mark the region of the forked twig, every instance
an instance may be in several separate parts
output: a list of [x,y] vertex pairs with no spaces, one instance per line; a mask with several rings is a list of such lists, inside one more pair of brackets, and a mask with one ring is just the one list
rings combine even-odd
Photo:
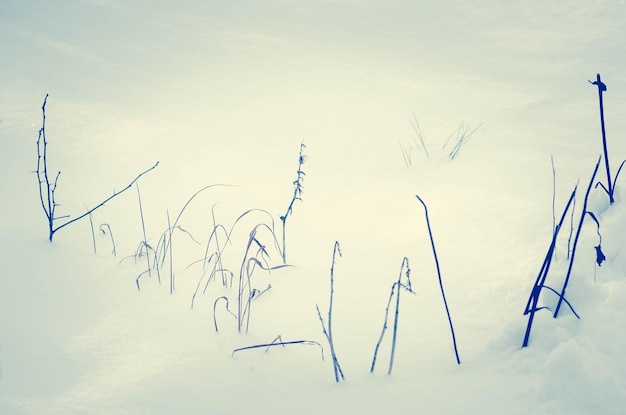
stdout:
[[55,195],[59,177],[61,172],[58,172],[53,182],[50,181],[48,173],[47,147],[48,143],[46,137],[46,114],[45,110],[48,94],[46,94],[42,107],[42,126],[39,132],[37,142],[37,165],[36,172],[39,191],[40,201],[48,222],[49,236],[49,241],[52,241],[55,233],[61,229],[79,220],[91,215],[93,212],[103,206],[112,199],[126,191],[144,175],[157,167],[159,163],[158,161],[150,168],[142,172],[124,188],[119,191],[114,191],[113,194],[92,208],[75,218],[55,227],[54,222],[59,219],[69,217],[68,215],[62,216],[56,216],[55,209],[60,205],[56,202]]

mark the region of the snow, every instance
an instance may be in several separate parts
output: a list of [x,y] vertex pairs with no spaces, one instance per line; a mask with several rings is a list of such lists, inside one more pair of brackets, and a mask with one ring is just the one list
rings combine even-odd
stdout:
[[[537,312],[528,348],[521,348],[527,320],[523,310],[552,238],[553,156],[556,174],[555,215],[559,215],[577,182],[575,227],[592,170],[602,151],[596,87],[587,83],[599,72],[608,87],[604,99],[612,174],[625,156],[626,62],[619,52],[626,47],[626,6],[621,1],[529,2],[467,2],[239,1],[232,2],[75,0],[21,2],[9,0],[0,4],[0,91],[0,192],[3,196],[1,216],[0,414],[144,414],[193,413],[238,414],[432,413],[453,414],[620,414],[626,406],[626,313],[626,252],[623,177],[618,180],[614,205],[600,189],[591,190],[588,209],[598,217],[606,261],[599,268],[594,261],[599,238],[592,220],[585,220],[566,297],[581,318],[564,307],[556,320],[547,309]],[[237,333],[237,321],[218,302],[214,321],[215,298],[228,295],[231,312],[237,309],[237,278],[251,229],[269,216],[257,210],[237,224],[223,260],[236,275],[231,289],[212,281],[190,306],[195,289],[204,282],[200,260],[213,228],[212,213],[227,229],[249,208],[269,211],[280,241],[282,216],[292,197],[300,142],[306,143],[304,193],[287,222],[287,267],[253,274],[254,289],[272,288],[252,302],[249,333]],[[217,183],[191,200],[177,224],[201,244],[180,230],[174,231],[172,256],[175,290],[171,295],[168,256],[160,275],[145,275],[146,257],[134,257],[143,236],[135,186],[93,213],[97,250],[95,254],[88,219],[59,230],[50,244],[36,186],[36,141],[45,93],[50,172],[61,170],[57,195],[60,213],[77,217],[158,161],[160,166],[139,180],[146,232],[152,247],[198,189]],[[390,291],[405,256],[409,259],[414,295],[402,292],[394,371],[387,376],[391,329],[387,330],[374,375],[368,373]],[[341,247],[334,274],[333,338],[346,381],[335,384],[330,351],[314,306],[327,316],[332,252],[336,240]],[[462,362],[456,364],[423,211],[416,194],[427,203],[444,285]],[[567,269],[568,218],[546,283],[559,291]],[[452,161],[440,147],[460,124],[479,128]],[[431,157],[416,149],[407,168],[399,144],[412,139],[413,113],[419,121]],[[323,346],[299,345],[232,352],[238,348],[271,342],[279,336],[284,341],[310,340]],[[266,231],[259,230],[275,267],[283,262]],[[112,255],[110,237],[97,232],[102,222],[111,225],[118,255]],[[554,309],[558,297],[544,289],[539,303]],[[603,161],[596,179],[607,181]]]

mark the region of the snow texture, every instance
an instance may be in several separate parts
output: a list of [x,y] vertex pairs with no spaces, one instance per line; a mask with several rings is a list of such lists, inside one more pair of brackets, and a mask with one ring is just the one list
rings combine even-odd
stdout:
[[[568,234],[579,221],[586,186],[602,149],[597,87],[587,82],[602,74],[608,146],[613,176],[626,154],[626,57],[626,4],[616,0],[559,2],[447,1],[176,1],[60,0],[56,2],[5,0],[0,5],[0,192],[3,201],[0,219],[0,414],[347,414],[620,414],[626,412],[626,216],[623,177],[617,181],[614,204],[600,188],[591,189],[588,208],[599,221],[604,263],[596,264],[600,236],[590,215],[584,222],[566,297],[581,319],[564,306],[556,319],[551,316],[559,297],[543,289],[535,318],[528,348],[521,347],[528,317],[522,314],[551,240],[553,223],[578,182],[574,215],[566,218],[546,283],[559,292],[568,267]],[[306,143],[302,200],[296,201],[285,225],[289,267],[253,271],[249,290],[271,288],[249,302],[249,334],[237,333],[237,321],[216,298],[226,295],[235,314],[240,271],[253,226],[272,223],[268,214],[255,210],[236,224],[229,246],[222,237],[224,267],[233,271],[232,287],[207,281],[201,263],[215,220],[228,229],[245,210],[262,209],[270,213],[281,245],[280,219],[293,196],[300,142]],[[158,161],[160,166],[138,181],[148,243],[153,248],[195,191],[212,184],[188,205],[177,224],[160,276],[144,274],[147,257],[135,255],[143,237],[136,187],[94,212],[96,254],[87,218],[58,231],[51,244],[37,189],[35,144],[46,92],[50,174],[61,171],[57,193],[59,215],[80,216]],[[391,345],[389,329],[381,345],[376,373],[368,373],[389,296],[404,257],[409,258],[413,294],[402,292],[393,375],[385,375]],[[335,384],[329,347],[314,306],[327,318],[332,251],[337,240],[343,253],[335,262],[332,327],[335,351],[347,381]],[[462,361],[457,366],[422,207],[415,194],[427,204],[445,291]],[[266,227],[255,234],[268,252],[266,266],[278,267],[283,261]],[[460,126],[468,131],[480,126],[450,159],[456,136],[443,148],[447,138]],[[279,336],[284,342],[306,340],[322,345],[298,344],[233,352],[237,348],[272,342]],[[113,256],[110,236],[98,230],[105,222],[114,234],[117,255]],[[417,118],[429,156],[412,126]],[[606,184],[603,162],[596,178]],[[174,276],[174,292],[170,295],[170,265]],[[255,242],[248,256],[260,258]]]

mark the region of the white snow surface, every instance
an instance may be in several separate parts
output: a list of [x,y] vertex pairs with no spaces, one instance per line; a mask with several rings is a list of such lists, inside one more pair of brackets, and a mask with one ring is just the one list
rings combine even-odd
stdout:
[[[614,205],[600,188],[590,190],[588,209],[598,217],[605,263],[595,265],[599,236],[589,215],[584,222],[566,295],[580,319],[564,306],[556,320],[547,308],[536,312],[529,348],[521,348],[528,317],[522,314],[552,238],[553,215],[558,219],[573,188],[579,183],[574,214],[567,216],[547,280],[548,286],[560,291],[568,268],[567,235],[580,219],[585,191],[602,150],[597,88],[589,83],[599,72],[608,89],[603,95],[612,176],[626,155],[626,6],[623,1],[352,1],[176,1],[60,0],[56,2],[5,0],[0,3],[0,192],[2,199],[0,221],[0,413],[5,414],[532,414],[626,414],[626,215],[623,177],[617,181]],[[197,194],[181,215],[159,274],[146,275],[146,256],[135,257],[143,237],[137,190],[134,186],[94,212],[96,253],[87,217],[58,231],[50,244],[35,175],[42,102],[46,93],[49,174],[59,171],[57,214],[77,217],[132,181],[139,173],[159,161],[158,167],[138,180],[148,244],[155,246],[193,194],[207,185],[218,185]],[[238,276],[250,232],[258,223],[272,224],[281,240],[281,220],[292,197],[300,143],[305,143],[304,192],[287,220],[286,247],[288,267],[252,273],[252,287],[267,291],[251,302],[249,332],[239,333],[220,296],[236,311]],[[229,230],[236,218],[250,209],[264,209],[247,215],[237,226],[223,256],[224,266],[236,274],[231,288],[213,280],[191,303],[195,289],[205,285],[201,263],[215,220]],[[388,375],[394,307],[373,375],[369,371],[391,290],[404,257],[409,258],[413,294],[402,291],[393,374]],[[342,247],[334,267],[333,339],[346,381],[335,383],[331,355],[315,307],[327,318],[334,241]],[[457,365],[423,211],[415,195],[426,201],[461,361]],[[461,123],[478,130],[451,161],[442,145]],[[401,143],[416,142],[411,120],[418,118],[429,153],[413,149],[409,167],[402,158]],[[284,342],[304,340],[320,343],[256,349],[232,353],[237,348],[271,342],[279,336]],[[257,232],[268,251],[270,267],[283,263],[265,227]],[[558,297],[543,289],[539,303],[553,311]],[[110,237],[97,228],[108,223],[117,244],[114,257]],[[607,183],[604,158],[595,180]]]

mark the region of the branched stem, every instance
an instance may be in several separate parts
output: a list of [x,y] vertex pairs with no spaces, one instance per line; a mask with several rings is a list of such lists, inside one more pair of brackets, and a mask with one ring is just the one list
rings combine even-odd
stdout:
[[57,172],[56,176],[53,182],[49,180],[47,149],[48,144],[45,131],[46,123],[46,106],[48,95],[46,93],[42,107],[42,126],[38,133],[37,146],[37,167],[36,171],[41,205],[47,218],[49,233],[49,240],[52,241],[54,234],[59,230],[87,216],[91,215],[94,211],[103,206],[109,201],[122,193],[128,189],[134,184],[145,174],[157,167],[159,163],[158,161],[150,168],[139,174],[130,184],[120,191],[114,193],[103,201],[83,214],[56,227],[54,225],[55,220],[70,217],[66,216],[57,217],[55,213],[56,207],[59,206],[55,198],[55,194],[61,172]]
[[305,174],[302,167],[308,157],[303,153],[306,146],[302,141],[300,148],[298,162],[297,179],[293,182],[294,188],[294,193],[289,205],[284,215],[279,217],[282,223],[282,255],[283,263],[286,263],[286,222],[289,215],[292,214],[293,206],[296,200],[302,200],[303,187],[302,184]]

